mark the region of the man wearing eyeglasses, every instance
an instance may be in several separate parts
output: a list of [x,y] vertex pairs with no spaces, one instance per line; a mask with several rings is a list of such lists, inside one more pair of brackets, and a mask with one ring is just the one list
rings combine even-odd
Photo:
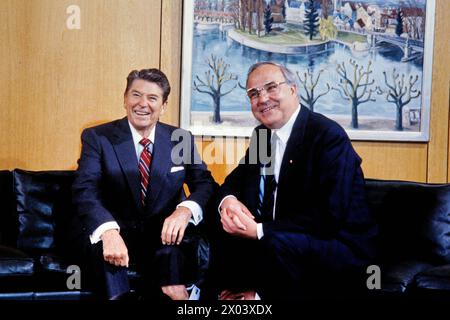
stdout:
[[[254,131],[247,153],[238,166],[226,179],[219,192],[218,203],[221,225],[224,231],[217,242],[217,256],[213,256],[218,272],[219,299],[253,299],[258,298],[293,299],[310,295],[311,289],[326,293],[333,289],[330,281],[370,265],[374,255],[374,237],[378,231],[365,202],[363,173],[360,166],[361,160],[354,150],[346,133],[338,124],[300,104],[294,75],[291,71],[280,65],[270,62],[259,62],[248,70],[247,91],[253,115],[261,124]],[[360,285],[365,285],[365,279],[361,279]]]

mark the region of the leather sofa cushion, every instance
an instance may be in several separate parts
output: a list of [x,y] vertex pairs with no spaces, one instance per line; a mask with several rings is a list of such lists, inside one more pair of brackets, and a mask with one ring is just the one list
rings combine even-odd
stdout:
[[0,300],[33,300],[34,294],[33,292],[8,292],[4,293],[0,293]]
[[408,288],[414,284],[414,278],[416,274],[431,267],[432,266],[428,263],[417,261],[404,261],[394,265],[390,265],[382,266],[381,269],[382,273],[381,278],[382,279],[381,290],[385,292],[400,293],[405,292]]
[[415,279],[416,287],[420,289],[424,289],[443,290],[450,291],[450,264],[439,266],[430,268],[416,275]]
[[[48,272],[54,272],[66,274],[68,266],[67,260],[57,255],[51,253],[47,253],[43,254],[39,257],[39,262],[42,269]],[[141,275],[133,269],[133,265],[130,265],[130,268],[127,269],[127,273],[130,278],[137,278]]]
[[2,170],[0,172],[0,243],[5,244],[9,246],[16,246],[17,228],[18,225],[17,218],[14,212],[13,182],[12,175],[12,171]]
[[28,256],[24,253],[16,249],[0,245],[0,277],[13,276],[29,276],[33,275],[34,271],[34,260]]
[[[67,228],[67,223],[72,211],[71,192],[71,187],[74,176],[74,171],[38,171],[34,172],[17,169],[13,171],[14,186],[19,224],[19,230],[17,240],[17,247],[26,251],[34,251],[58,248],[65,248],[63,244]],[[57,241],[62,243],[57,245]]]
[[366,179],[366,192],[369,205],[379,224],[379,244],[382,261],[402,261],[417,258],[437,264],[450,263],[450,184],[425,184],[401,181],[389,181]]
[[36,300],[85,300],[89,299],[93,297],[93,293],[92,292],[88,292],[78,291],[74,290],[76,291],[67,291],[45,292],[37,292],[33,294],[33,299]]
[[64,259],[56,255],[51,253],[47,253],[40,256],[39,261],[41,266],[43,270],[51,272],[66,273],[66,271],[69,265],[68,265]]

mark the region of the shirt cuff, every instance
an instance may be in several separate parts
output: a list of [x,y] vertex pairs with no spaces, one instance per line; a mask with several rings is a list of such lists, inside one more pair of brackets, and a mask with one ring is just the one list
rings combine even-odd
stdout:
[[90,237],[90,240],[91,244],[95,244],[101,240],[101,236],[105,231],[113,229],[116,229],[120,231],[120,228],[116,221],[111,221],[102,224],[96,229],[94,231],[89,237]]
[[264,235],[262,223],[257,223],[257,237],[259,241]]
[[261,299],[257,292],[255,292],[255,300],[261,300]]
[[232,197],[236,199],[238,199],[233,195],[228,195],[224,197],[221,201],[218,207],[218,211],[220,215],[221,211],[221,209],[222,203],[223,203],[225,199]]
[[203,212],[201,207],[195,202],[191,200],[187,200],[182,202],[176,207],[178,208],[182,206],[187,208],[191,211],[192,215],[192,216],[189,221],[189,222],[194,224],[195,226],[199,224],[202,221],[203,217]]

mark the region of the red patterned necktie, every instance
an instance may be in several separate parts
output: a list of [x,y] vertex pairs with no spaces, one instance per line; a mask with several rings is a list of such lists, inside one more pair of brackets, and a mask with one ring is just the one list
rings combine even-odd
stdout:
[[150,140],[146,138],[144,138],[139,142],[144,148],[140,156],[139,163],[139,170],[141,177],[141,201],[145,206],[145,202],[149,181],[149,171],[151,163],[152,157],[151,151],[150,149],[152,144]]

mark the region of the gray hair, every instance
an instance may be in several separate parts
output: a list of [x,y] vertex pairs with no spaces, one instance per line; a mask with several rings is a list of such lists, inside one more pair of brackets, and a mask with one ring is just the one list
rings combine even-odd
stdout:
[[294,73],[283,65],[274,62],[268,61],[262,61],[254,64],[250,67],[247,73],[247,78],[246,85],[247,87],[249,77],[251,73],[260,67],[264,65],[270,65],[278,67],[282,73],[287,83],[291,85],[296,83],[296,79]]

